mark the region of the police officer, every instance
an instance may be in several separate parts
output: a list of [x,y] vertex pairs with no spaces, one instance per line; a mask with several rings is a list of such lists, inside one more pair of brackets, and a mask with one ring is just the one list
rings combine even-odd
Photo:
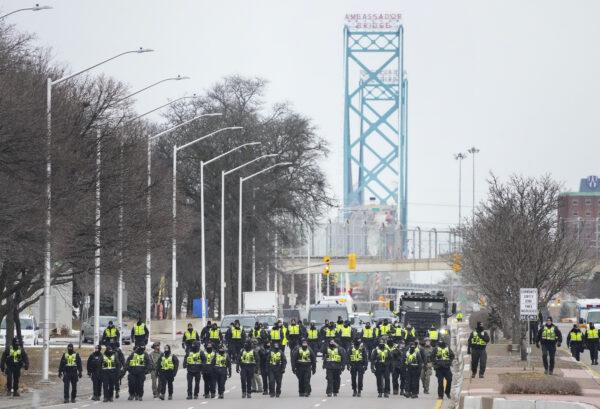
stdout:
[[368,366],[368,354],[360,339],[355,339],[349,352],[348,369],[351,375],[351,381],[353,393],[353,397],[360,397],[363,387],[363,381],[364,373]]
[[271,330],[269,334],[269,339],[272,346],[275,342],[282,344],[281,343],[283,342],[284,334],[283,328],[281,322],[276,322],[278,323],[275,323]]
[[224,398],[224,393],[225,389],[226,379],[231,377],[231,362],[227,354],[223,345],[219,345],[217,353],[215,357],[215,364],[213,368],[213,379],[216,380],[217,386],[218,396],[219,400]]
[[460,311],[458,311],[456,315],[456,318],[458,322],[462,322],[463,316],[462,312]]
[[540,342],[542,346],[542,359],[546,374],[552,375],[553,373],[555,362],[556,346],[560,347],[562,342],[562,335],[559,329],[553,323],[552,317],[548,317],[545,325],[538,332],[536,343],[537,348],[540,348]]
[[430,329],[428,331],[428,338],[430,341],[430,345],[434,348],[437,344],[440,334],[435,325],[436,324],[432,324]]
[[269,395],[269,378],[268,357],[271,351],[271,344],[269,340],[262,346],[258,346],[256,350],[259,356],[260,363],[259,368],[260,383],[256,378],[259,375],[255,375],[256,387],[256,391],[259,392],[262,387],[263,395]]
[[187,352],[191,347],[194,343],[200,340],[200,337],[196,330],[193,327],[192,323],[188,323],[187,330],[184,332],[182,341],[182,345],[183,349]]
[[570,349],[572,356],[577,360],[575,361],[580,361],[580,354],[583,350],[583,339],[584,341],[583,335],[577,324],[574,324],[573,327],[567,336],[567,345]]
[[256,371],[258,370],[259,358],[256,352],[252,348],[252,344],[248,341],[244,344],[244,348],[241,352],[239,360],[236,363],[236,372],[240,373],[240,377],[242,386],[242,398],[251,398],[252,386],[252,379]]
[[114,349],[119,341],[120,337],[120,333],[118,329],[114,326],[113,321],[109,321],[107,326],[103,332],[102,337],[101,344],[106,346],[110,344]]
[[143,401],[145,375],[151,371],[152,367],[149,356],[144,350],[144,346],[137,346],[135,349],[127,359],[126,364],[126,369],[129,373],[128,378],[129,396],[128,400],[136,400]]
[[93,386],[93,394],[91,400],[95,401],[99,401],[102,391],[102,367],[103,355],[101,351],[101,345],[96,345],[94,351],[88,358],[86,366],[87,374],[91,378]]
[[327,347],[331,341],[335,341],[337,339],[338,333],[335,322],[329,321],[327,325],[323,327],[322,332],[322,337],[323,343],[321,347],[321,352],[325,353],[324,352]]
[[432,355],[434,349],[429,338],[425,338],[423,344],[420,348],[423,361],[423,365],[421,375],[421,381],[423,388],[424,394],[429,394],[430,381],[434,359]]
[[206,346],[208,342],[211,342],[214,348],[218,348],[222,343],[223,339],[223,336],[220,329],[217,324],[218,323],[213,323],[211,328],[207,331],[207,337],[203,339],[203,344]]
[[343,348],[338,346],[332,339],[323,354],[323,367],[326,371],[327,387],[326,392],[328,397],[335,396],[339,393],[339,391],[341,380],[341,375],[346,365],[346,352]]
[[74,351],[73,344],[69,343],[66,351],[61,358],[58,370],[58,377],[63,379],[64,387],[64,403],[69,403],[69,389],[71,389],[70,398],[71,403],[75,403],[77,394],[77,382],[82,376],[82,364],[81,359],[78,353]]
[[145,346],[148,342],[149,332],[146,326],[139,317],[137,321],[134,325],[131,332],[131,337],[136,347],[141,346]]
[[316,373],[316,352],[310,348],[307,340],[302,340],[301,345],[291,352],[291,361],[292,371],[298,379],[298,391],[300,397],[309,397],[311,392],[311,387],[310,383],[311,375]]
[[257,345],[263,346],[268,339],[268,337],[261,323],[257,321],[255,324],[254,328],[249,331],[249,337],[257,342]]
[[405,396],[411,398],[418,398],[419,390],[419,383],[422,364],[422,358],[420,352],[416,348],[415,342],[411,342],[408,349],[404,355],[404,362],[406,369],[407,382]]
[[591,365],[598,365],[598,357],[599,341],[599,337],[598,330],[595,328],[594,323],[590,323],[584,337],[588,348],[590,352]]
[[164,351],[158,361],[157,367],[160,381],[159,385],[159,399],[164,400],[166,392],[168,388],[168,400],[172,400],[173,390],[173,382],[179,367],[178,358],[171,353],[170,345],[165,345]]
[[116,383],[117,383],[121,370],[121,364],[115,353],[109,344],[106,348],[102,358],[102,375],[103,397],[103,402],[112,402]]
[[270,397],[280,397],[281,391],[282,378],[286,368],[287,362],[285,355],[280,349],[279,343],[274,343],[270,351],[267,356],[269,393]]
[[295,319],[291,319],[288,329],[287,338],[290,350],[295,349],[299,344],[301,337],[304,337],[305,335],[303,326],[297,323]]
[[[433,360],[433,364],[438,382],[438,398],[443,399],[445,393],[446,397],[450,398],[450,394],[452,381],[452,376],[451,365],[455,356],[453,352],[446,344],[443,340],[440,340],[437,345],[433,350],[431,354],[431,359]],[[445,389],[444,386],[444,381],[446,381]]]
[[316,321],[312,320],[309,327],[306,331],[306,340],[308,345],[315,353],[320,350],[320,332],[316,325]]
[[409,323],[407,323],[405,328],[404,331],[404,338],[406,345],[410,345],[411,342],[415,342],[416,340],[416,331],[414,327]]
[[156,398],[159,396],[159,383],[158,366],[158,362],[161,356],[160,347],[160,342],[154,342],[152,345],[152,350],[150,354],[150,358],[152,363],[151,378],[153,397]]
[[467,353],[471,355],[471,378],[474,378],[477,372],[477,369],[479,365],[479,378],[483,378],[486,368],[487,356],[486,347],[490,340],[489,335],[484,330],[481,322],[477,322],[476,328],[470,335],[467,341]]
[[0,360],[0,371],[6,374],[7,381],[6,385],[7,389],[7,396],[11,396],[11,390],[13,396],[16,397],[20,396],[18,391],[20,375],[21,375],[21,368],[28,370],[29,362],[26,352],[20,344],[19,340],[15,337],[12,341],[12,345],[4,350],[2,357]]
[[[120,369],[125,367],[125,357],[120,347],[120,346],[119,342],[116,342],[116,344],[113,348],[116,358],[119,362]],[[116,383],[115,384],[115,399],[117,399],[121,396],[119,394],[120,392],[120,388],[122,379],[125,375],[125,371],[122,370],[119,375]]]
[[378,399],[384,396],[388,399],[390,388],[390,355],[384,340],[380,338],[377,348],[374,349],[371,354],[371,372],[376,376]]
[[192,389],[193,391],[193,398],[198,399],[200,381],[202,365],[202,359],[200,349],[200,344],[196,341],[186,353],[183,363],[183,368],[187,369],[187,399],[192,400]]
[[203,344],[205,344],[207,341],[208,343],[209,332],[212,328],[212,324],[211,320],[208,320],[206,324],[206,326],[204,326],[200,332],[200,339]]
[[389,339],[393,341],[394,343],[398,343],[401,339],[404,339],[404,334],[405,332],[400,323],[397,323],[393,325],[388,335]]
[[337,330],[340,331],[341,329],[344,325],[344,321],[342,317],[340,316],[339,315],[335,324]]
[[352,346],[352,342],[355,336],[355,331],[350,325],[350,321],[346,320],[341,327],[338,332],[339,340],[339,345],[347,352]]
[[391,330],[391,324],[390,324],[388,319],[386,318],[383,320],[384,321],[379,323],[379,333],[380,337],[385,336],[389,334]]
[[378,339],[378,329],[372,327],[370,322],[366,322],[364,327],[362,331],[361,339],[369,357],[371,354],[372,350],[376,348]]
[[213,378],[214,373],[213,368],[215,363],[216,353],[213,345],[210,341],[205,347],[205,351],[201,353],[202,367],[202,375],[204,383],[204,398],[215,398],[215,386],[216,384]]
[[237,363],[239,355],[241,349],[244,344],[245,340],[245,331],[241,328],[239,320],[235,320],[234,323],[228,330],[225,337],[226,339],[228,350],[232,359]]

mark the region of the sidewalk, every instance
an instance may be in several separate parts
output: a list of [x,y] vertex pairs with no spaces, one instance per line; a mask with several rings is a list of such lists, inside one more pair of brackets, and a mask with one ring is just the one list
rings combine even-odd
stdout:
[[[526,362],[521,361],[520,352],[508,352],[508,344],[505,340],[501,340],[502,343],[487,345],[487,368],[485,374],[485,378],[481,379],[477,376],[472,380],[470,367],[471,359],[470,355],[466,355],[466,346],[463,339],[462,350],[464,361],[464,379],[462,384],[459,408],[463,408],[465,396],[481,396],[493,398],[504,398],[508,400],[555,401],[582,402],[600,409],[600,375],[588,366],[574,360],[567,351],[560,348],[557,352],[554,375],[545,375],[541,357],[541,350],[532,345],[530,358],[531,366],[525,370]],[[503,394],[502,389],[507,382],[515,380],[523,376],[529,379],[554,379],[559,378],[574,381],[581,387],[582,395],[557,395],[549,394],[539,395]]]

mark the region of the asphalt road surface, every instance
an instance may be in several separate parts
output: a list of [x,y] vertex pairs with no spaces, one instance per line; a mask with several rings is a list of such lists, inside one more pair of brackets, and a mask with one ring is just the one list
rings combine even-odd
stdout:
[[[588,365],[590,369],[600,375],[600,366],[595,366],[597,365],[592,366],[591,363],[590,353],[588,349],[585,349],[580,355],[580,361]],[[569,351],[568,347],[566,342],[568,333],[572,328],[574,324],[561,324],[563,323],[557,325],[562,333],[563,335],[563,341],[562,346],[565,350]]]
[[[121,397],[113,403],[105,403],[90,401],[89,396],[80,396],[76,403],[45,406],[41,403],[41,407],[59,407],[69,409],[80,409],[91,408],[95,406],[101,407],[162,408],[177,408],[190,409],[243,407],[247,409],[281,408],[288,409],[345,409],[388,408],[402,406],[407,408],[424,409],[435,409],[437,402],[437,379],[432,375],[430,390],[430,394],[426,395],[421,392],[418,399],[411,399],[398,395],[392,395],[388,398],[377,398],[375,379],[374,375],[369,371],[365,373],[365,383],[362,398],[353,398],[349,371],[343,371],[340,393],[337,397],[327,397],[325,391],[326,387],[325,372],[318,366],[317,373],[311,378],[312,393],[309,398],[298,396],[297,379],[288,366],[284,378],[282,386],[282,394],[280,398],[271,398],[258,393],[253,394],[251,399],[242,399],[240,376],[234,371],[226,385],[225,400],[211,399],[186,400],[187,393],[186,370],[179,370],[175,381],[173,401],[152,399],[151,381],[149,375],[144,386],[144,401],[128,401],[126,376],[123,380]],[[89,379],[83,378],[82,382],[89,382]],[[201,393],[204,385],[201,381]]]

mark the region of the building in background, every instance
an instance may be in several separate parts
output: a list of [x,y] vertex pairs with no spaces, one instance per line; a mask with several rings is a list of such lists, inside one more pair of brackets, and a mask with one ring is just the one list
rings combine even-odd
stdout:
[[600,253],[600,176],[590,176],[581,179],[579,191],[575,192],[564,192],[559,195],[559,206],[558,215],[561,225],[569,232],[580,238],[590,248],[590,256],[597,257]]

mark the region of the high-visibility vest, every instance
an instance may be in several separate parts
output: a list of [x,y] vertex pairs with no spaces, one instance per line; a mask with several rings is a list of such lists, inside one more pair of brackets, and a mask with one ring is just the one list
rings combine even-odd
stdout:
[[571,332],[570,335],[570,341],[582,341],[582,333],[580,332]]
[[412,338],[416,337],[416,335],[415,328],[414,327],[410,328],[410,332],[409,329],[405,329],[404,332],[404,338],[406,339],[408,337],[409,333]]
[[387,359],[388,354],[388,350],[386,349],[382,350],[378,348],[377,351],[377,361],[380,363],[384,363]]
[[254,338],[260,338],[261,336],[261,330],[259,329],[252,329],[251,333],[251,337]]
[[353,362],[359,362],[363,360],[363,354],[362,349],[352,347],[350,357],[350,361]]
[[340,336],[343,338],[351,338],[352,334],[352,329],[349,325],[348,327],[342,327]]
[[594,339],[598,339],[599,337],[598,333],[598,329],[588,329],[586,333],[586,336],[588,340]]
[[289,335],[299,335],[300,333],[300,329],[299,325],[295,324],[297,325],[289,325]]
[[341,329],[344,325],[343,321],[342,323],[336,323],[336,328],[339,332]]
[[217,353],[215,361],[215,366],[223,368],[227,366],[227,357],[224,353],[223,355]]
[[387,335],[389,332],[391,328],[391,326],[390,324],[384,325],[386,324],[382,324],[380,327],[380,331],[381,335]]
[[134,336],[145,336],[145,325],[146,324],[142,323],[138,325],[134,325]]
[[192,352],[190,353],[189,353],[186,359],[187,364],[192,365],[196,365],[201,364],[201,354],[198,352]]
[[219,340],[220,338],[220,329],[216,328],[218,329],[213,329],[209,330],[209,338],[212,340]]
[[190,332],[188,329],[184,334],[185,341],[195,340],[197,337],[197,333],[195,329],[194,329]]
[[542,333],[542,338],[543,340],[554,341],[557,339],[556,333],[553,325],[549,328],[546,326],[544,326]]
[[458,319],[462,319],[463,318],[463,314],[460,312],[456,314],[456,318]]
[[213,352],[206,352],[205,355],[206,364],[208,365],[212,364],[212,363],[215,358],[216,354],[213,350]]
[[288,329],[285,327],[283,327],[282,330],[282,339],[283,337],[282,344],[283,346],[287,345],[288,341],[287,339]]
[[161,363],[161,369],[164,370],[172,370],[174,369],[174,365],[172,356],[167,357],[163,356]]
[[241,358],[241,363],[246,364],[254,364],[255,362],[254,352],[252,351],[245,351],[245,349],[242,353]]
[[116,338],[117,334],[117,329],[114,327],[107,327],[104,332],[105,336],[108,338]]
[[411,364],[416,361],[418,352],[415,350],[412,354],[408,352],[407,353],[406,357],[405,364]]
[[327,351],[327,355],[326,360],[330,362],[341,362],[341,356],[337,348],[331,349],[328,348]]
[[402,337],[404,332],[402,328],[400,327],[396,327],[393,335],[396,337]]
[[240,340],[241,340],[242,336],[242,329],[240,328],[231,327],[231,339]]
[[431,341],[437,341],[439,337],[439,334],[437,330],[436,330],[433,329],[428,331],[428,334]]
[[328,338],[335,338],[337,335],[337,329],[333,328],[333,329],[328,327],[326,328],[325,329],[325,337]]
[[447,347],[443,348],[439,348],[437,349],[436,358],[439,360],[449,360],[450,355],[449,348]]
[[281,330],[279,329],[272,329],[270,333],[270,337],[272,341],[277,341],[281,340]]
[[12,346],[10,348],[10,357],[12,358],[13,362],[20,362],[21,360],[22,353],[20,348],[15,349],[14,350]]
[[111,355],[110,357],[106,355],[103,355],[103,359],[102,366],[103,369],[113,369],[115,366],[115,355]]
[[305,349],[300,348],[298,351],[298,361],[301,362],[311,362],[311,353],[309,349],[303,350]]
[[365,328],[363,329],[362,338],[365,339],[371,339],[375,336],[374,329],[372,328]]
[[73,367],[76,366],[76,353],[71,354],[67,353],[64,354],[66,365],[67,366]]
[[145,365],[144,360],[144,354],[140,354],[134,353],[133,357],[132,358],[129,363],[130,366],[143,366]]
[[316,329],[311,329],[309,328],[307,332],[307,339],[309,340],[313,340],[313,341],[318,339],[318,330]]
[[484,346],[487,344],[485,340],[478,335],[477,331],[473,331],[472,336],[471,345]]
[[281,362],[281,352],[271,352],[269,362],[270,365],[279,365]]

